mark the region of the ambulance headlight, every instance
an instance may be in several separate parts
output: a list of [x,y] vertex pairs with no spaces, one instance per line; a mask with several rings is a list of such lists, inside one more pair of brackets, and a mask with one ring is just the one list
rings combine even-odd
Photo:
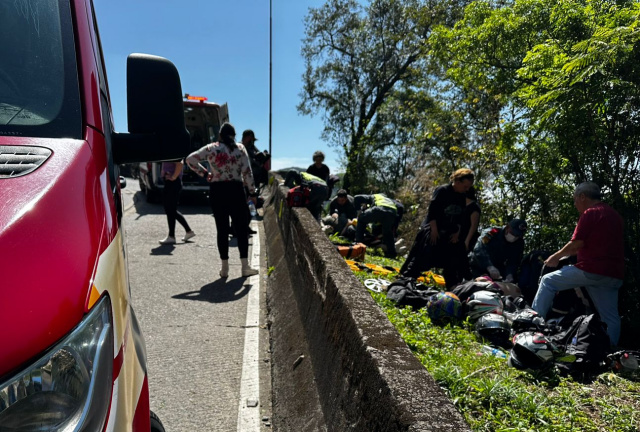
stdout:
[[55,346],[43,357],[27,368],[0,384],[0,431],[97,431],[104,429],[110,403],[113,378],[113,329],[110,311],[111,307],[109,297],[104,297],[71,333]]

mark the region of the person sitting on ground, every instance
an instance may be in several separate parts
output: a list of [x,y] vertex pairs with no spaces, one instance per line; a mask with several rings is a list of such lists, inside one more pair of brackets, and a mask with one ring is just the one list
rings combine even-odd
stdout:
[[320,218],[322,211],[323,204],[327,196],[328,187],[325,181],[320,178],[306,172],[300,172],[292,169],[287,174],[284,182],[285,186],[292,188],[296,186],[301,186],[309,188],[309,201],[306,207],[315,219],[320,223]]
[[399,273],[404,277],[419,278],[422,272],[435,268],[442,268],[447,287],[456,286],[460,281],[458,277],[458,270],[461,260],[459,255],[464,252],[460,245],[463,240],[459,236],[466,204],[465,194],[473,185],[475,176],[472,170],[463,168],[455,171],[450,177],[451,183],[438,187],[434,190],[427,214],[417,234],[408,256]]
[[502,280],[506,282],[514,282],[516,279],[518,266],[522,259],[524,248],[524,241],[523,236],[526,232],[527,226],[526,222],[521,219],[513,219],[505,227],[491,227],[484,230],[480,236],[470,256],[470,264],[473,277],[477,277],[483,275],[488,275],[494,280]]
[[327,165],[324,164],[325,156],[322,151],[315,151],[312,158],[314,163],[307,168],[306,172],[319,178],[323,180],[325,183],[328,182],[330,175],[330,170]]
[[369,205],[367,209],[361,212],[357,219],[356,236],[356,242],[364,242],[364,235],[368,224],[380,224],[383,236],[383,242],[386,247],[385,255],[393,259],[397,255],[393,230],[397,216],[397,208],[394,200],[383,194],[375,194],[373,195],[357,195],[353,198],[356,209],[360,209],[364,205]]
[[612,346],[616,346],[619,340],[621,323],[618,308],[618,292],[623,283],[624,271],[624,254],[623,219],[615,210],[601,201],[601,194],[599,186],[592,182],[583,182],[576,188],[573,196],[574,204],[580,215],[579,219],[571,239],[565,246],[545,260],[545,266],[558,267],[560,258],[577,255],[577,264],[563,267],[542,277],[539,287],[531,307],[544,318],[550,310],[556,293],[578,287],[585,287],[601,319],[607,326],[607,331]]
[[330,202],[328,215],[323,220],[324,224],[331,227],[336,234],[343,235],[345,229],[352,225],[357,217],[357,213],[353,197],[347,194],[347,190],[341,189],[337,193],[336,197]]

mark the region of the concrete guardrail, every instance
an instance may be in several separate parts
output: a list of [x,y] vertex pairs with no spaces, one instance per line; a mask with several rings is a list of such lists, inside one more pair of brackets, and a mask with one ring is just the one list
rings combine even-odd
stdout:
[[264,221],[268,264],[270,271],[267,300],[271,335],[273,395],[273,424],[276,431],[378,431],[383,432],[406,431],[470,431],[469,427],[449,399],[410,350],[391,323],[347,265],[307,210],[303,208],[289,208],[286,203],[287,188],[281,185],[282,178],[272,172],[272,184],[265,202]]

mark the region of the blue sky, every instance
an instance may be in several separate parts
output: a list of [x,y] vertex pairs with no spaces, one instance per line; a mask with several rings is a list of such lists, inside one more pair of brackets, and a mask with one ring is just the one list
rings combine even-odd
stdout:
[[[126,105],[126,57],[133,52],[146,53],[165,57],[175,64],[181,76],[183,93],[208,97],[211,102],[228,103],[230,119],[239,133],[246,128],[253,129],[259,140],[256,145],[261,149],[269,149],[269,0],[193,0],[180,2],[171,0],[94,0],[107,70],[115,124],[117,131],[125,131],[127,126]],[[299,115],[296,108],[300,100],[304,63],[300,53],[304,30],[304,19],[310,7],[320,7],[324,2],[320,0],[273,0],[272,10],[273,48],[272,148],[274,169],[296,166],[306,167],[312,163],[311,157],[314,151],[322,149],[332,173],[340,171],[338,151],[320,139],[323,125],[321,114],[313,117]]]

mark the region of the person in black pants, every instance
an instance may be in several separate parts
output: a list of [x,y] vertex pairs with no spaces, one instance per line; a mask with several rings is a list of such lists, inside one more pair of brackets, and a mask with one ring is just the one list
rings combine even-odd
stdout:
[[183,163],[180,161],[174,161],[172,162],[163,162],[161,169],[161,175],[164,179],[163,198],[163,203],[169,227],[169,233],[167,237],[159,241],[160,245],[176,244],[175,233],[176,220],[184,227],[186,232],[182,240],[186,242],[196,234],[192,231],[183,215],[177,209],[179,200],[179,196],[182,189],[182,171]]
[[465,254],[464,247],[460,247],[464,239],[460,237],[462,222],[466,205],[466,192],[473,186],[474,174],[470,169],[459,169],[450,176],[451,184],[437,187],[434,191],[427,215],[421,226],[408,256],[400,271],[401,276],[407,277],[418,278],[422,272],[435,267],[442,268],[447,288],[456,285],[459,281],[458,271],[461,260],[460,254]]
[[[192,153],[187,157],[186,161],[190,168],[200,176],[205,176],[210,184],[210,202],[216,225],[217,233],[217,244],[222,264],[219,274],[225,279],[229,274],[229,217],[236,230],[240,260],[242,264],[241,273],[244,278],[258,274],[259,270],[250,267],[248,261],[248,225],[247,198],[244,187],[248,188],[250,198],[255,204],[257,193],[246,149],[243,144],[235,142],[235,128],[229,123],[224,123],[219,131],[220,142],[211,143]],[[207,170],[199,163],[204,160],[208,161],[211,171]]]

